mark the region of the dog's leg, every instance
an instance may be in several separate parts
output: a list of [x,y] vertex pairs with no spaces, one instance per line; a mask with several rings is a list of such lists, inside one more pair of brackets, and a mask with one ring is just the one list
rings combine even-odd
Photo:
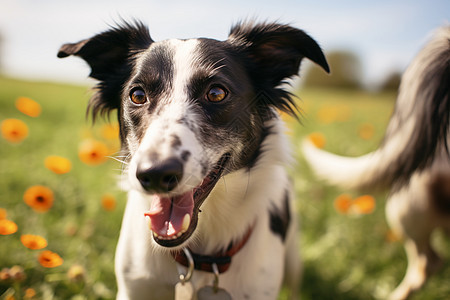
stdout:
[[411,293],[423,286],[430,274],[436,271],[442,261],[440,259],[433,249],[430,240],[431,234],[435,227],[433,220],[432,208],[430,206],[428,189],[426,187],[426,176],[416,176],[411,179],[410,184],[394,194],[389,198],[386,208],[386,216],[392,230],[400,237],[404,238],[404,245],[407,256],[408,264],[406,273],[401,283],[390,295],[389,299],[407,299]]
[[299,298],[298,295],[301,280],[302,272],[302,264],[299,251],[298,240],[299,237],[297,228],[298,224],[295,220],[297,218],[293,218],[294,220],[288,234],[286,244],[286,249],[285,272],[285,283],[289,290],[290,299],[294,300]]
[[[298,213],[295,206],[295,203],[291,202],[289,206],[290,211],[291,221],[290,227],[287,233],[286,240],[286,247],[285,270],[284,279],[286,287],[289,289],[289,299],[295,300],[299,298],[299,295],[298,295],[301,283],[302,271],[302,263],[300,255],[299,246],[299,230]],[[294,199],[294,195],[292,193],[290,199]]]
[[434,251],[429,243],[420,244],[413,240],[410,239],[405,242],[405,248],[408,260],[408,267],[404,278],[399,286],[394,290],[390,296],[390,299],[394,300],[408,298],[411,293],[421,288],[429,276],[438,268],[440,260],[436,253]]

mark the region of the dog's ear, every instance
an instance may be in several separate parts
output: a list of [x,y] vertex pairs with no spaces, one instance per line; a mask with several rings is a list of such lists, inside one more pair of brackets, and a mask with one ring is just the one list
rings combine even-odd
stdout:
[[60,49],[57,55],[60,59],[72,55],[80,57],[86,61],[91,68],[90,77],[99,80],[96,93],[90,100],[88,110],[92,112],[94,120],[97,114],[104,114],[120,107],[121,88],[129,75],[132,67],[133,55],[142,50],[147,49],[153,41],[146,26],[139,22],[129,23],[124,22],[123,24],[85,40],[76,43],[64,44]]
[[228,40],[230,43],[243,47],[253,61],[257,64],[258,72],[264,72],[275,85],[279,84],[282,80],[298,74],[301,61],[305,57],[311,60],[323,68],[326,72],[330,71],[327,61],[318,43],[303,31],[290,26],[273,23],[268,24],[264,23],[259,24],[255,24],[251,23],[239,23],[231,29]]
[[255,24],[250,22],[236,24],[231,30],[227,41],[246,56],[250,62],[248,66],[251,77],[258,86],[260,92],[264,92],[263,102],[293,115],[297,114],[294,101],[292,99],[291,94],[279,87],[285,80],[298,74],[302,59],[306,57],[322,67],[326,72],[330,71],[327,61],[320,47],[314,39],[301,30],[285,25],[274,23],[265,23]]

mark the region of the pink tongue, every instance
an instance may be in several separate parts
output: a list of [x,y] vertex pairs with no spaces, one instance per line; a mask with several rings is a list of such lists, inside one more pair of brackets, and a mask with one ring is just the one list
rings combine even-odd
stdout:
[[184,218],[187,213],[191,218],[192,216],[194,205],[193,190],[182,195],[171,198],[163,198],[157,195],[153,196],[151,207],[149,212],[144,214],[150,218],[151,222],[151,230],[159,236],[162,237],[169,238],[175,236],[181,232]]

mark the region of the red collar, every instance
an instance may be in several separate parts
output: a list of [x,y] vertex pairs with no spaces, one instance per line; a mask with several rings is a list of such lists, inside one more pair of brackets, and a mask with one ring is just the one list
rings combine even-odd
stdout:
[[[214,273],[212,265],[216,264],[220,273],[226,272],[229,268],[231,264],[232,255],[233,256],[243,248],[249,239],[253,230],[253,226],[251,226],[241,240],[237,243],[231,243],[225,251],[222,251],[210,256],[197,254],[193,252],[189,249],[190,252],[194,261],[194,269]],[[178,251],[172,253],[173,258],[179,263],[187,268],[189,265],[188,259],[183,251]]]

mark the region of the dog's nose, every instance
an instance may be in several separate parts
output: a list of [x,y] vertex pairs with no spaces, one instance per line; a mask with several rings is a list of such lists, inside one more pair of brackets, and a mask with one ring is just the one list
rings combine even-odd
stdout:
[[182,177],[183,173],[183,165],[177,158],[171,158],[160,162],[156,164],[148,164],[144,163],[139,165],[136,172],[136,176],[142,186],[146,191],[150,192],[159,193],[163,193],[168,192],[174,189],[180,181]]

